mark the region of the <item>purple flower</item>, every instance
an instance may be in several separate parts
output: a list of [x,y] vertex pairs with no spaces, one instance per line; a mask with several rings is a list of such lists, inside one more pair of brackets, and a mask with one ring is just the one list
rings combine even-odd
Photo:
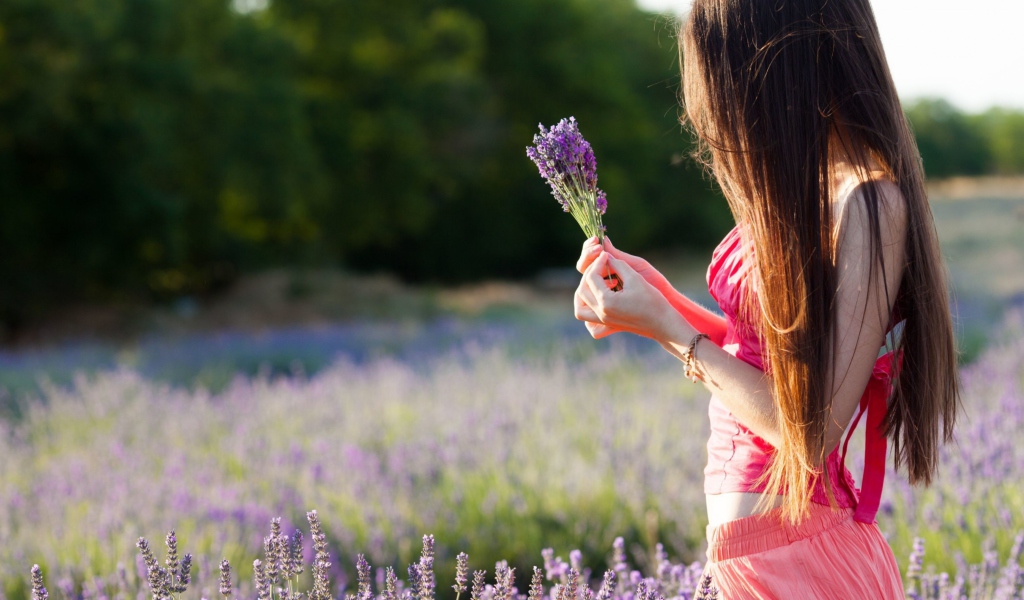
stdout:
[[33,600],[48,600],[48,593],[44,585],[42,574],[39,565],[35,564],[31,569],[32,585],[32,596]]
[[148,541],[144,538],[140,536],[136,545],[139,549],[146,567],[147,573],[147,577],[153,597],[162,598],[166,597],[171,594],[170,585],[170,573],[159,565],[157,560],[150,547]]
[[326,536],[323,531],[316,510],[307,513],[307,519],[310,525],[311,537],[313,541],[313,548],[315,553],[312,566],[313,582],[313,588],[309,593],[309,600],[330,600],[331,596],[328,570],[331,565],[327,548]]
[[549,130],[539,124],[540,133],[533,137],[534,146],[527,147],[527,155],[537,166],[540,174],[550,185],[553,195],[566,212],[571,213],[588,236],[603,239],[604,229],[600,219],[607,207],[607,198],[605,193],[597,188],[596,160],[590,144],[583,138],[574,117],[560,121]]
[[191,581],[192,554],[186,553],[181,561],[177,578],[176,592],[179,594],[184,593]]
[[418,594],[420,593],[421,583],[421,572],[419,563],[411,563],[408,568],[408,584],[409,592],[413,598],[418,598]]
[[471,600],[480,600],[482,599],[485,587],[485,582],[486,570],[478,570],[474,572],[473,582],[471,590]]
[[459,595],[467,590],[466,586],[468,574],[468,555],[463,552],[456,556],[456,574],[455,579],[456,583],[453,587],[454,591]]
[[511,600],[513,596],[514,572],[514,568],[509,567],[504,560],[496,564],[496,584],[494,590],[494,600]]
[[393,568],[389,566],[386,568],[385,581],[385,587],[382,596],[382,600],[397,600],[398,596],[397,587],[397,576],[395,573]]
[[230,575],[230,564],[227,559],[223,559],[220,565],[220,572],[219,593],[227,600],[232,594],[232,587]]
[[256,559],[253,564],[255,589],[259,600],[269,600],[271,593],[271,585],[266,575],[262,562],[258,559]]
[[370,566],[363,554],[358,554],[356,563],[357,575],[357,600],[371,600],[373,596],[370,579]]
[[710,574],[705,574],[702,578],[700,584],[695,600],[718,600],[719,596],[719,590],[712,583],[712,578]]
[[529,600],[540,600],[544,597],[543,579],[542,570],[535,566],[533,568],[533,574],[528,596]]
[[616,577],[615,572],[611,570],[607,570],[604,574],[603,581],[597,595],[597,600],[610,600],[614,592],[616,581]]
[[300,575],[304,572],[304,568],[302,560],[302,545],[303,535],[301,531],[296,529],[290,541],[288,553],[288,561],[289,565],[288,569],[290,578]]
[[434,537],[431,535],[423,535],[423,544],[419,566],[419,585],[418,596],[419,600],[434,600],[435,579],[433,570],[434,560]]

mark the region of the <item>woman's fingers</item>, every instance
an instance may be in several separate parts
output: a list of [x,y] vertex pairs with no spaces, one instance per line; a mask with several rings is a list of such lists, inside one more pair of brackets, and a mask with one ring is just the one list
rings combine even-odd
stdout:
[[648,265],[645,259],[629,254],[618,249],[614,246],[610,238],[606,236],[604,239],[604,249],[608,252],[615,258],[617,258],[626,262],[636,270]]
[[589,239],[584,243],[582,251],[576,267],[579,272],[583,273],[586,269],[601,251],[602,247],[597,242],[597,238],[594,237]]
[[617,293],[608,291],[617,282],[605,280],[605,276],[616,275],[622,286],[618,291],[626,288],[629,282],[633,282],[634,286],[639,285],[640,277],[632,267],[625,261],[614,258],[608,252],[603,252],[594,260],[584,273],[583,279],[587,282],[599,307],[609,300],[608,293]]
[[574,296],[574,314],[577,319],[590,322],[599,322],[601,321],[592,307],[596,304],[596,300],[589,288],[582,280]]
[[619,331],[604,324],[586,321],[585,326],[594,339],[601,339]]
[[608,262],[611,257],[607,252],[602,252],[598,256],[587,268],[583,273],[582,283],[586,284],[593,298],[593,302],[587,302],[599,315],[608,296],[608,294],[612,294],[604,278],[608,270]]
[[624,288],[628,282],[634,282],[638,285],[641,278],[628,261],[619,259],[611,255],[606,253],[607,257],[607,263],[609,270],[615,273],[620,279]]

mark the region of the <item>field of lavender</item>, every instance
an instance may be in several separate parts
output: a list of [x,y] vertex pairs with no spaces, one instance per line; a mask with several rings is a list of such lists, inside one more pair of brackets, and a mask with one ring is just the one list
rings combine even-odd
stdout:
[[[146,581],[144,565],[137,567],[135,540],[175,529],[179,540],[195,554],[195,585],[211,598],[221,558],[232,561],[238,581],[250,581],[271,518],[280,516],[287,532],[303,521],[306,509],[317,508],[333,552],[331,574],[338,595],[354,572],[347,558],[363,552],[374,565],[398,565],[413,562],[422,533],[437,537],[437,568],[454,572],[455,552],[467,551],[480,569],[506,558],[519,574],[528,573],[543,548],[582,551],[580,569],[602,572],[620,535],[630,559],[649,575],[658,571],[656,544],[685,565],[701,559],[705,518],[701,482],[706,434],[705,396],[681,377],[673,360],[642,345],[566,341],[520,353],[507,343],[458,345],[432,356],[342,359],[313,374],[238,376],[218,392],[172,385],[124,366],[76,376],[70,385],[42,384],[39,398],[21,403],[20,417],[0,420],[0,588],[10,600],[29,595],[28,567],[37,562],[66,598],[114,596],[119,568],[135,581]],[[963,373],[966,417],[959,428],[957,444],[944,449],[940,479],[929,490],[912,489],[899,474],[889,474],[879,523],[905,569],[926,550],[926,569],[994,581],[1024,522],[1024,450],[1015,442],[1024,426],[1024,325],[1021,313],[1010,313],[1000,335]],[[850,468],[859,475],[858,451]]]
[[[420,565],[419,540],[428,532],[435,537],[438,582],[454,576],[457,552],[468,552],[471,568],[490,571],[479,600],[526,600],[494,579],[496,562],[507,560],[519,590],[525,590],[534,564],[544,564],[551,585],[544,597],[565,600],[570,568],[579,575],[579,600],[600,591],[603,571],[610,566],[619,578],[606,600],[690,599],[698,586],[706,518],[701,486],[707,431],[706,396],[680,376],[679,365],[653,345],[629,336],[594,342],[567,313],[568,297],[503,283],[462,290],[414,290],[362,280],[355,303],[338,308],[339,289],[351,290],[353,281],[316,275],[293,295],[294,277],[273,276],[273,284],[239,289],[220,305],[157,317],[157,334],[123,345],[83,341],[0,351],[0,600],[45,599],[40,589],[33,593],[29,568],[37,563],[54,600],[143,600],[163,580],[136,548],[138,537],[160,538],[173,528],[182,548],[193,554],[187,598],[216,598],[222,559],[230,561],[235,597],[271,599],[256,580],[255,557],[269,568],[263,539],[274,516],[287,534],[306,523],[306,510],[317,509],[326,546],[331,596],[358,590],[361,600],[420,600],[414,580],[398,581],[390,593],[385,570],[377,569],[372,591],[357,585],[356,555],[362,553],[374,566]],[[941,475],[931,489],[910,488],[901,475],[889,472],[879,522],[903,568],[910,598],[1012,598],[1020,595],[1019,556],[1024,525],[1024,449],[1017,442],[1024,418],[1024,184],[980,193],[973,181],[953,181],[933,191],[936,223],[953,278],[966,410],[954,444],[943,451]],[[706,303],[705,256],[657,262],[685,293]],[[313,570],[308,567],[293,588],[314,591]],[[855,436],[849,467],[859,477],[861,456]],[[309,535],[301,550],[307,566],[317,557]],[[164,563],[180,588],[183,563]],[[310,326],[287,326],[296,314],[308,314]],[[456,598],[447,585],[437,588],[439,598]]]

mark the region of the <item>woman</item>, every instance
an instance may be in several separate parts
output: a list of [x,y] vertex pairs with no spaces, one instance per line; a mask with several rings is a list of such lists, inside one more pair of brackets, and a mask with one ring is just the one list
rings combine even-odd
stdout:
[[[896,562],[875,521],[885,469],[886,440],[892,440],[895,467],[905,466],[911,482],[928,484],[936,470],[939,444],[950,440],[959,408],[957,361],[943,265],[924,189],[922,167],[888,70],[868,0],[696,0],[679,34],[685,116],[702,149],[698,154],[718,181],[738,224],[713,253],[707,281],[725,316],[717,316],[679,293],[645,261],[589,239],[577,265],[584,275],[575,297],[575,312],[596,339],[623,330],[650,337],[681,359],[690,378],[702,381],[712,393],[705,489],[709,517],[707,573],[723,598],[904,598]],[[853,430],[866,413],[866,470],[859,490],[846,467],[843,434]],[[617,273],[622,283],[612,290],[606,276]]]

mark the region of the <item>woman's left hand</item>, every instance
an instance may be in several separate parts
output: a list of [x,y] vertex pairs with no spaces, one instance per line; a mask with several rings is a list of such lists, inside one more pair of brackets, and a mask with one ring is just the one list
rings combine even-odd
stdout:
[[[574,297],[575,317],[585,322],[593,338],[598,339],[619,331],[627,331],[656,340],[667,339],[669,331],[680,326],[681,316],[669,303],[664,296],[625,262],[611,256],[608,252],[604,251],[587,267]],[[622,283],[621,291],[612,291],[603,276],[610,272],[617,274]]]

